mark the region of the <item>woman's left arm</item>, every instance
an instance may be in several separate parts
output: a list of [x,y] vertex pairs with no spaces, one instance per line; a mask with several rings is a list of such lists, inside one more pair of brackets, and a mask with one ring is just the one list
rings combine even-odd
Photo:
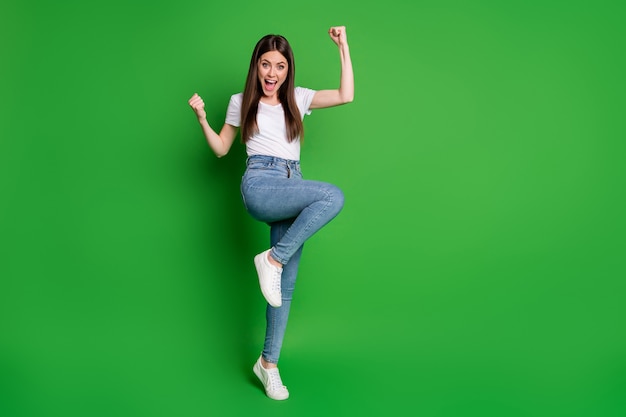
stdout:
[[341,75],[339,88],[334,90],[320,90],[315,93],[310,108],[315,109],[330,107],[352,102],[354,97],[354,81],[352,65],[347,38],[346,30],[344,26],[339,26],[330,28],[328,33],[333,41],[339,48],[341,63]]

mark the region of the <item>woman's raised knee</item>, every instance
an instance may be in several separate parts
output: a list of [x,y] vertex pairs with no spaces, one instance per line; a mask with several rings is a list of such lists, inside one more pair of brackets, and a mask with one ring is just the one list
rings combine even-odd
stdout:
[[328,198],[332,208],[335,213],[335,215],[339,213],[342,209],[344,204],[344,195],[341,189],[334,185],[329,184],[328,193]]

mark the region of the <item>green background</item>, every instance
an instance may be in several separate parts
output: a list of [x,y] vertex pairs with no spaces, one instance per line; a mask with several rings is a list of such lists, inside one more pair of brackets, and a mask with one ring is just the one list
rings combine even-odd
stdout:
[[[435,417],[626,416],[625,257],[625,11],[620,1],[423,1],[347,2],[166,1],[7,1],[0,6],[0,192],[0,416],[234,416],[409,415]],[[307,137],[301,154],[305,177],[337,183],[347,196],[344,212],[307,243],[280,366],[292,398],[282,403],[267,399],[250,370],[262,347],[264,308],[251,257],[268,247],[268,227],[251,219],[242,207],[238,188],[245,161],[245,148],[238,142],[222,160],[212,156],[186,100],[196,91],[204,97],[211,125],[221,128],[229,96],[242,90],[253,45],[266,33],[281,33],[290,40],[297,59],[297,84],[315,89],[336,88],[339,77],[339,54],[326,32],[331,25],[346,25],[357,80],[355,102],[346,106],[315,111],[305,119]]]

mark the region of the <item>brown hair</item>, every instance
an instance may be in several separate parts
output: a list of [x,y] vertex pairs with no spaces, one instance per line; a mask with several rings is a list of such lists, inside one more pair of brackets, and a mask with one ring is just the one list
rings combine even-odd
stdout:
[[253,51],[242,100],[241,113],[241,138],[244,143],[258,131],[258,127],[256,119],[259,101],[264,94],[258,78],[258,68],[260,57],[268,51],[278,51],[286,58],[288,71],[286,79],[278,92],[278,98],[284,110],[286,129],[289,143],[304,135],[303,126],[301,116],[296,103],[294,82],[295,76],[295,63],[292,49],[288,42],[283,36],[270,34],[265,36],[258,41]]

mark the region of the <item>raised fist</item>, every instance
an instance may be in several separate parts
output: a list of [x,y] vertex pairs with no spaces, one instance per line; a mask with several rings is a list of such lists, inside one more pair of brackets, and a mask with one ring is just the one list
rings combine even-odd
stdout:
[[347,44],[347,37],[346,30],[345,26],[334,26],[336,27],[331,27],[328,32],[333,42],[339,46]]
[[194,95],[190,98],[188,102],[196,114],[199,119],[203,119],[206,118],[206,112],[205,112],[203,99],[196,93],[194,93]]

